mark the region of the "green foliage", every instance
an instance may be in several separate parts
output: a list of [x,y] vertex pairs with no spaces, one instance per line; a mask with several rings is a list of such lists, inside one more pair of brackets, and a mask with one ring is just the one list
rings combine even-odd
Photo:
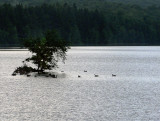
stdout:
[[23,66],[19,67],[14,71],[12,75],[15,75],[19,73],[21,75],[26,75],[32,72],[36,72],[36,69],[31,68],[33,67],[28,67],[25,63]]
[[81,40],[81,36],[79,28],[75,25],[75,26],[72,27],[70,33],[70,38],[69,38],[72,43],[72,45],[81,45],[82,44]]
[[153,5],[158,5],[158,6],[160,5],[160,1],[158,0],[0,0],[0,4],[9,3],[13,5],[19,4],[30,5],[34,6],[36,5],[40,5],[44,3],[51,4],[53,4],[54,2],[54,4],[58,2],[59,3],[66,3],[71,4],[75,3],[81,6],[88,7],[88,6],[93,7],[91,4],[95,4],[93,5],[98,6],[99,4],[103,4],[107,2],[121,3],[126,4],[135,5],[139,5],[145,7]]
[[[46,32],[44,38],[37,38],[27,39],[25,43],[26,48],[28,48],[31,53],[32,51],[32,57],[26,59],[25,62],[31,62],[37,66],[37,69],[35,69],[38,73],[42,73],[46,70],[50,70],[58,67],[57,63],[60,59],[61,60],[64,62],[66,59],[66,53],[69,48],[66,42],[61,39],[58,35],[58,33],[54,30]],[[26,68],[24,68],[21,70],[25,69],[26,71]]]
[[[92,0],[82,1],[76,0],[77,5],[76,4],[70,5],[74,2],[68,1],[68,4],[52,4],[49,5],[45,4],[38,6],[24,6],[20,4],[13,6],[9,4],[0,5],[0,46],[23,46],[23,40],[30,37],[37,38],[41,38],[45,35],[45,31],[54,28],[59,32],[61,37],[72,45],[160,45],[160,30],[159,32],[160,24],[160,7],[153,6],[146,8],[142,8],[138,6],[134,5],[126,5],[115,3],[111,3],[103,1]],[[51,44],[55,40],[51,40],[50,45]],[[49,4],[53,2],[49,0]],[[29,1],[34,3],[36,0],[34,1]],[[26,2],[25,0],[20,2]]]

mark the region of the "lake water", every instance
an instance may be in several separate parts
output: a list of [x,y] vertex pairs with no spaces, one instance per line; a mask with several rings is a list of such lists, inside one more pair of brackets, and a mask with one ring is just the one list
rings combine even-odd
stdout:
[[[159,121],[160,119],[160,47],[72,47],[67,54],[67,60],[65,64],[59,63],[59,68],[53,71],[58,74],[58,78],[56,79],[44,77],[40,77],[12,76],[11,75],[15,68],[22,65],[21,61],[32,55],[27,51],[0,51],[0,121],[22,121],[24,120],[31,121],[94,121]],[[116,77],[112,77],[112,73],[116,75]],[[99,77],[93,75],[98,73]],[[77,78],[79,74],[82,78]],[[87,73],[83,71],[87,69]]]

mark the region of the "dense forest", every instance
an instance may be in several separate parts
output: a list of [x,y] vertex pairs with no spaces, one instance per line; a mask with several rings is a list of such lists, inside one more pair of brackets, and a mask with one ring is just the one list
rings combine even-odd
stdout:
[[13,5],[19,4],[30,5],[28,6],[40,5],[44,3],[51,4],[53,4],[57,2],[61,3],[65,3],[68,2],[66,3],[71,4],[76,3],[78,6],[85,7],[87,6],[88,7],[92,4],[94,4],[96,6],[98,4],[105,4],[107,2],[121,3],[126,4],[134,5],[138,5],[142,7],[153,6],[151,5],[156,5],[160,6],[160,0],[0,0],[0,4],[9,3]]
[[71,45],[160,45],[160,8],[153,6],[145,8],[140,7],[135,5],[126,5],[108,2],[108,3],[101,5],[87,7],[85,8],[77,7],[76,4],[49,4],[51,5],[44,4],[37,6],[24,6],[20,4],[13,6],[9,4],[4,4],[0,6],[0,46],[23,46],[23,42],[24,38],[37,37],[42,37],[47,30],[52,29],[56,29],[64,40],[71,42]]

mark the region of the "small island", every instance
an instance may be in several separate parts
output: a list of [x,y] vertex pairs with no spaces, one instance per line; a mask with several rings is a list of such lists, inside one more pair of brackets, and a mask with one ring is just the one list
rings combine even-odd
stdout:
[[[14,71],[12,75],[14,76],[18,75],[17,74],[30,76],[29,74],[33,72],[37,72],[39,75],[42,74],[48,74],[49,77],[50,76],[54,78],[57,78],[57,75],[54,75],[46,73],[45,70],[51,70],[58,67],[57,62],[60,60],[62,60],[62,62],[65,62],[66,58],[66,53],[69,48],[70,48],[67,43],[66,41],[62,40],[60,36],[59,35],[56,30],[51,30],[46,32],[44,37],[42,38],[34,38],[26,39],[24,44],[27,49],[32,53],[32,57],[30,57],[24,60],[23,62],[23,66],[19,67]],[[38,67],[36,68],[32,68],[34,67],[28,66],[27,62],[28,63],[32,63]]]

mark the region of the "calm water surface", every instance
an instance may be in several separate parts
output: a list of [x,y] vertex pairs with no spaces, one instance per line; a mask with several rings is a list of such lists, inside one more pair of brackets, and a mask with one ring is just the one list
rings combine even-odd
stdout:
[[[160,47],[73,47],[68,53],[66,64],[59,63],[59,68],[53,71],[58,73],[58,79],[47,78],[43,77],[32,77],[28,78],[25,76],[20,76],[12,77],[11,75],[15,68],[22,65],[22,61],[31,55],[31,53],[27,51],[0,51],[0,120],[5,121],[16,120],[20,121],[24,120],[35,121],[53,121],[57,120],[61,121],[69,120],[76,121],[80,120],[85,121],[120,121],[151,120],[156,121],[160,120],[160,68]],[[100,77],[94,77],[94,74],[98,74]],[[112,77],[112,74],[116,74],[116,77]],[[76,77],[81,74],[81,78]],[[87,73],[83,72],[87,69]],[[64,73],[61,72],[62,69]]]

